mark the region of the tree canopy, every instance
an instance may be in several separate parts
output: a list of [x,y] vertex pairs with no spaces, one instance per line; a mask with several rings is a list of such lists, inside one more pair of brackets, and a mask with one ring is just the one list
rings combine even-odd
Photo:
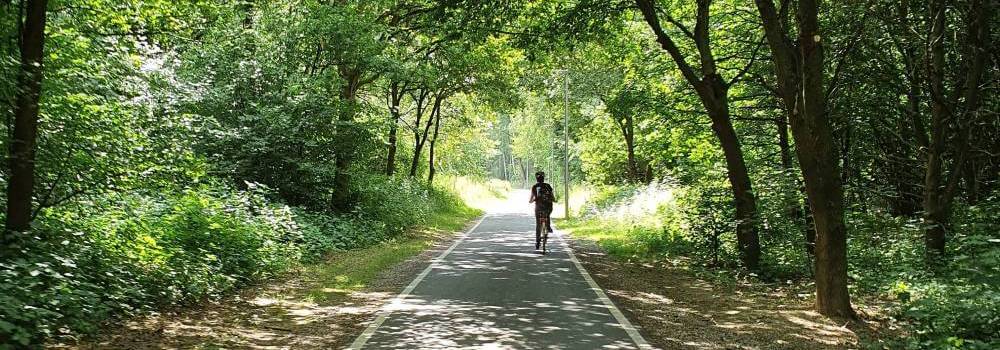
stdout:
[[[888,343],[890,347],[946,348],[958,340],[982,350],[1000,344],[1000,216],[1000,62],[995,0],[864,1],[594,0],[488,1],[444,0],[318,1],[10,0],[0,2],[0,114],[8,163],[0,172],[6,192],[0,267],[0,342],[26,345],[95,330],[99,320],[211,295],[276,274],[301,259],[387,240],[432,211],[458,208],[457,199],[433,185],[444,175],[499,179],[530,187],[534,171],[545,170],[558,190],[565,184],[602,189],[608,203],[650,183],[683,187],[677,207],[658,221],[680,220],[657,238],[691,248],[684,252],[711,269],[745,272],[765,281],[802,280],[814,282],[816,309],[828,317],[858,318],[851,298],[907,294],[894,309],[915,337]],[[349,229],[370,224],[380,227],[375,234]]]

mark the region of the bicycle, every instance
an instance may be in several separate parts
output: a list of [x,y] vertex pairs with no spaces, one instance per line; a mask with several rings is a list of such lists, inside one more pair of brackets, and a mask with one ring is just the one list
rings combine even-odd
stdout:
[[539,244],[539,240],[541,247],[543,255],[547,253],[547,241],[549,232],[548,227],[549,227],[548,223],[549,217],[539,217],[536,221],[536,248]]

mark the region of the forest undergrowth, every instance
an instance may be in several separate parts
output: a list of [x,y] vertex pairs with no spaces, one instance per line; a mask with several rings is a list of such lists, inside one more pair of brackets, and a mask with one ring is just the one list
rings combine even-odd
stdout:
[[[26,346],[50,339],[66,341],[97,332],[109,322],[144,315],[159,309],[181,306],[205,300],[218,299],[241,288],[274,278],[301,265],[317,271],[331,271],[322,267],[328,256],[387,242],[413,247],[409,255],[400,253],[396,259],[404,259],[424,246],[399,237],[414,227],[452,229],[456,220],[463,221],[481,212],[470,207],[447,186],[431,187],[411,180],[373,177],[356,211],[345,214],[333,214],[283,205],[263,185],[252,184],[241,190],[219,183],[205,183],[144,195],[109,196],[44,211],[37,220],[37,226],[22,241],[22,257],[0,265],[0,338],[6,346]],[[485,196],[497,191],[472,179],[454,178],[441,183],[461,182],[471,195]],[[375,273],[384,264],[372,267],[361,274]]]
[[[951,349],[994,349],[1000,344],[1000,251],[992,234],[998,230],[1000,206],[995,199],[980,205],[967,207],[955,212],[956,234],[948,254],[951,258],[946,265],[928,270],[924,264],[923,243],[916,220],[854,211],[848,218],[851,235],[848,240],[850,291],[863,320],[882,329],[877,337],[861,338],[864,348]],[[762,218],[764,227],[770,228],[763,235],[763,269],[755,273],[739,268],[735,237],[722,208],[712,212],[698,189],[666,183],[643,185],[602,187],[590,197],[580,216],[561,223],[576,237],[596,241],[603,250],[617,259],[637,263],[663,262],[684,267],[698,276],[722,285],[739,284],[797,290],[794,294],[803,301],[812,299],[812,257],[803,245],[786,243],[801,241],[801,233],[795,230],[782,230],[784,218],[778,214]]]

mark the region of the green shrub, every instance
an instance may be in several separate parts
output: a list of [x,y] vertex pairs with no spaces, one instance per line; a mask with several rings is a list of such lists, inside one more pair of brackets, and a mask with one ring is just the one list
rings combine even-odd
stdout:
[[[1000,201],[992,198],[978,206],[960,206],[955,210],[947,257],[943,265],[929,270],[922,268],[922,241],[915,238],[897,240],[895,245],[902,247],[882,252],[894,263],[885,263],[878,272],[891,271],[890,278],[895,278],[887,292],[900,301],[894,310],[895,317],[904,323],[910,336],[889,342],[890,347],[912,349],[1000,349],[1000,216]],[[902,225],[900,231],[912,237],[919,237],[918,227],[914,225]]]
[[458,176],[446,174],[435,178],[435,188],[440,192],[450,194],[461,202],[473,205],[477,205],[497,199],[504,199],[511,190],[511,186],[510,182],[496,179],[488,179],[469,176]]
[[302,230],[303,240],[303,254],[306,261],[311,262],[317,261],[328,253],[365,247],[370,246],[385,240],[389,237],[385,224],[376,221],[345,217],[339,217],[321,213],[313,213],[305,211],[296,211],[296,215]]
[[96,203],[83,202],[47,211],[37,220],[35,228],[21,240],[21,251],[12,259],[0,265],[3,281],[0,285],[0,338],[22,345],[37,343],[46,337],[94,332],[103,319],[116,315],[126,315],[166,304],[175,304],[221,294],[233,288],[279,273],[298,260],[298,228],[288,207],[270,204],[258,194],[250,192],[235,192],[221,186],[200,186],[172,194],[133,196]]
[[44,211],[36,221],[33,230],[21,237],[18,251],[0,264],[0,348],[38,345],[48,338],[93,333],[107,319],[138,314],[166,305],[175,305],[205,298],[214,298],[241,286],[271,277],[303,261],[314,262],[332,252],[368,247],[397,237],[406,230],[417,225],[436,225],[435,218],[444,215],[468,217],[472,210],[453,192],[432,188],[416,180],[371,176],[356,182],[361,196],[357,210],[349,214],[337,215],[292,208],[272,202],[273,193],[259,184],[247,184],[247,190],[241,192],[220,184],[209,184],[154,193],[89,198]]
[[357,191],[362,196],[354,215],[369,227],[372,221],[383,224],[385,232],[388,236],[397,235],[407,228],[422,223],[432,210],[430,194],[431,190],[428,186],[416,179],[404,177],[390,177],[375,175],[369,175],[356,181]]
[[449,191],[433,188],[418,180],[409,178],[372,175],[356,181],[357,190],[361,197],[355,212],[338,216],[325,213],[319,213],[296,209],[296,218],[302,232],[303,240],[303,252],[307,261],[316,261],[331,252],[367,247],[396,237],[411,227],[431,224],[434,215],[452,215],[463,214],[465,210],[470,210],[457,195]]
[[[956,205],[949,233],[946,258],[938,267],[929,267],[924,259],[924,245],[919,218],[895,217],[886,213],[868,210],[847,210],[849,269],[852,293],[864,300],[877,295],[892,297],[896,301],[888,306],[906,336],[899,339],[872,340],[874,348],[912,349],[1000,349],[1000,199],[989,198],[974,206]],[[576,235],[594,239],[612,255],[627,258],[657,259],[666,256],[685,256],[700,264],[731,268],[738,266],[731,204],[726,188],[702,184],[675,189],[675,196],[659,204],[655,213],[617,210],[647,199],[639,198],[646,189],[642,186],[603,187],[589,200],[586,218],[566,222]],[[804,218],[789,215],[787,196],[788,184],[775,183],[769,191],[764,191],[758,202],[762,248],[762,270],[758,277],[764,281],[797,279],[804,281],[810,278],[812,259],[804,247]]]
[[906,326],[912,336],[889,342],[893,347],[911,349],[1000,349],[1000,293],[995,285],[969,284],[965,281],[945,280],[932,280],[917,283],[906,291],[911,296],[909,301],[902,301],[895,314]]

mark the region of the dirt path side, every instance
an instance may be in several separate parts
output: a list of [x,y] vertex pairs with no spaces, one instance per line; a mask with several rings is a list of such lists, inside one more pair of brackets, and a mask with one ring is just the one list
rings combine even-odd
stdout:
[[691,272],[680,267],[625,262],[606,255],[593,241],[571,239],[571,245],[578,257],[595,279],[624,313],[640,327],[642,333],[654,346],[664,349],[849,349],[858,347],[858,337],[851,330],[812,311],[809,301],[787,295],[786,291],[776,289],[770,291],[742,286],[724,287],[698,278]]
[[62,344],[49,346],[53,348],[84,349],[162,349],[166,348],[195,349],[319,349],[344,348],[360,333],[382,305],[397,294],[438,255],[452,243],[458,232],[438,232],[429,234],[433,241],[431,248],[408,260],[382,272],[361,291],[344,293],[333,291],[334,297],[317,299],[314,294],[317,281],[301,272],[288,274],[285,278],[256,287],[248,288],[238,294],[215,302],[207,303],[135,319],[107,330],[97,338],[76,344]]

